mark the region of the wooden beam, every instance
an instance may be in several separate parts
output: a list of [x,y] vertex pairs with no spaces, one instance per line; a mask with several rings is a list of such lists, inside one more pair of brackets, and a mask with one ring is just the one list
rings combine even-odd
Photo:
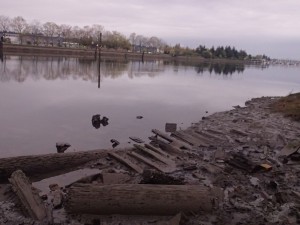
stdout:
[[175,162],[174,161],[167,158],[149,149],[145,148],[145,147],[140,145],[134,144],[134,147],[143,152],[149,155],[163,163],[169,166],[175,166]]
[[147,148],[152,150],[164,156],[169,158],[171,156],[159,148],[157,148],[149,144],[148,144],[143,145]]
[[118,154],[111,152],[110,151],[109,155],[120,162],[121,163],[135,171],[140,174],[144,173],[143,172],[143,169],[141,167],[134,163],[124,157],[123,157]]
[[21,170],[18,170],[13,173],[9,179],[10,182],[14,191],[18,197],[23,206],[25,210],[29,215],[29,216],[35,220],[42,220],[47,217],[47,212],[45,207],[41,199],[38,194],[38,192],[34,190],[29,180],[26,176]]
[[135,152],[129,152],[131,153],[127,153],[131,156],[132,156],[141,161],[158,170],[165,173],[170,173],[175,171],[176,169],[176,167],[174,166],[163,166],[159,164],[156,162],[154,162],[147,158]]
[[162,132],[158,130],[154,129],[151,131],[158,136],[170,142],[171,145],[175,147],[175,146],[179,148],[190,149],[191,147],[191,146],[185,143],[180,140],[176,139],[173,137],[169,136],[169,135]]
[[184,132],[176,132],[172,133],[172,135],[173,136],[185,142],[190,145],[200,147],[198,146],[202,146],[207,147],[208,145],[202,141],[194,137],[189,135],[188,133]]

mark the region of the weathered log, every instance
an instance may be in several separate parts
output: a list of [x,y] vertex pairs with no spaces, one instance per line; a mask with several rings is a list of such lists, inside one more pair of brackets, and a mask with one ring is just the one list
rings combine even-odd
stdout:
[[14,191],[18,197],[24,208],[33,219],[38,220],[42,220],[47,216],[47,212],[45,207],[42,201],[37,192],[33,189],[31,184],[27,177],[26,176],[21,170],[18,170],[13,173],[9,179],[10,182]]
[[[38,155],[24,156],[4,158],[0,158],[0,182],[7,182],[7,180],[13,172],[19,169],[23,171],[32,181],[36,181],[42,179],[68,172],[78,166],[95,159],[99,158],[106,157],[109,152],[113,152],[115,150],[94,150],[90,151],[74,152],[60,154],[56,153],[52,154]],[[124,151],[127,149],[121,149],[119,151]]]
[[66,207],[69,212],[74,213],[80,213],[104,215],[114,214],[133,215],[173,215],[180,212],[195,212],[199,213],[199,211],[209,212],[219,205],[220,201],[220,197],[215,190],[199,185],[146,185],[142,184],[120,185],[104,185],[104,186],[89,184],[79,184],[70,188],[67,198],[67,203]]

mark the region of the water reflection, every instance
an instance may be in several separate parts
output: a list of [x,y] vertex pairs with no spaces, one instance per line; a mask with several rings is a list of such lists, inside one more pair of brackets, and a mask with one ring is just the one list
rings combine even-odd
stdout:
[[92,118],[92,124],[95,129],[99,129],[101,126],[101,125],[105,127],[106,126],[109,124],[108,121],[110,119],[104,116],[101,120],[100,115],[101,114],[95,114],[97,115],[93,115]]
[[219,75],[223,74],[224,75],[230,75],[237,72],[238,73],[243,73],[245,69],[245,65],[243,64],[216,64],[208,63],[205,63],[195,66],[196,73],[203,73],[207,71],[210,73],[214,73]]
[[1,58],[3,61],[0,65],[0,69],[1,73],[0,77],[0,81],[4,82],[11,81],[23,82],[29,78],[36,80],[42,79],[51,80],[61,79],[62,80],[71,79],[75,80],[79,79],[88,81],[97,82],[99,88],[103,78],[108,77],[115,79],[127,73],[128,77],[131,78],[145,76],[154,77],[164,73],[167,69],[172,68],[174,72],[178,72],[179,68],[187,69],[193,67],[195,68],[196,72],[201,74],[206,72],[213,73],[217,75],[230,75],[234,73],[243,73],[246,67],[244,64],[235,64],[199,63],[170,62],[162,61],[119,61],[105,60],[99,61],[94,59],[84,58],[54,57],[31,56],[6,56]]

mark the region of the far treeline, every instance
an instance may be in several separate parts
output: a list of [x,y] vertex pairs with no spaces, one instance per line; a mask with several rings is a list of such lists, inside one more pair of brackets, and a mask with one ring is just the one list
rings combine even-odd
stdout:
[[207,47],[200,45],[195,49],[187,47],[182,47],[179,43],[174,46],[168,45],[165,41],[160,38],[155,36],[147,37],[136,33],[132,33],[127,37],[123,34],[117,31],[113,31],[105,30],[103,26],[98,24],[88,25],[82,27],[63,24],[59,25],[53,22],[42,23],[37,20],[27,22],[23,17],[19,16],[12,18],[6,16],[0,15],[0,35],[6,43],[40,46],[45,46],[77,48],[96,48],[100,41],[103,48],[131,51],[132,52],[141,52],[150,53],[169,54],[173,56],[200,56],[208,59],[212,58],[221,59],[237,59],[241,60],[250,59],[269,59],[269,57],[262,55],[253,56],[242,50],[236,50],[235,47],[225,46],[207,48]]

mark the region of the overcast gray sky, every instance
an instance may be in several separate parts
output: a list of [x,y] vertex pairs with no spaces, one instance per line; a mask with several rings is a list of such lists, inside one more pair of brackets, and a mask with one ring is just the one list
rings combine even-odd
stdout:
[[180,43],[185,46],[196,47],[201,44],[207,46],[230,45],[240,49],[245,49],[248,53],[255,54],[264,53],[275,58],[285,58],[300,59],[300,0],[175,0],[60,0],[0,0],[0,15],[5,15],[11,17],[22,16],[29,22],[36,19],[43,23],[50,21],[58,24],[83,25],[102,24],[106,30],[116,30],[128,35],[133,32],[147,36],[158,36],[170,44]]

